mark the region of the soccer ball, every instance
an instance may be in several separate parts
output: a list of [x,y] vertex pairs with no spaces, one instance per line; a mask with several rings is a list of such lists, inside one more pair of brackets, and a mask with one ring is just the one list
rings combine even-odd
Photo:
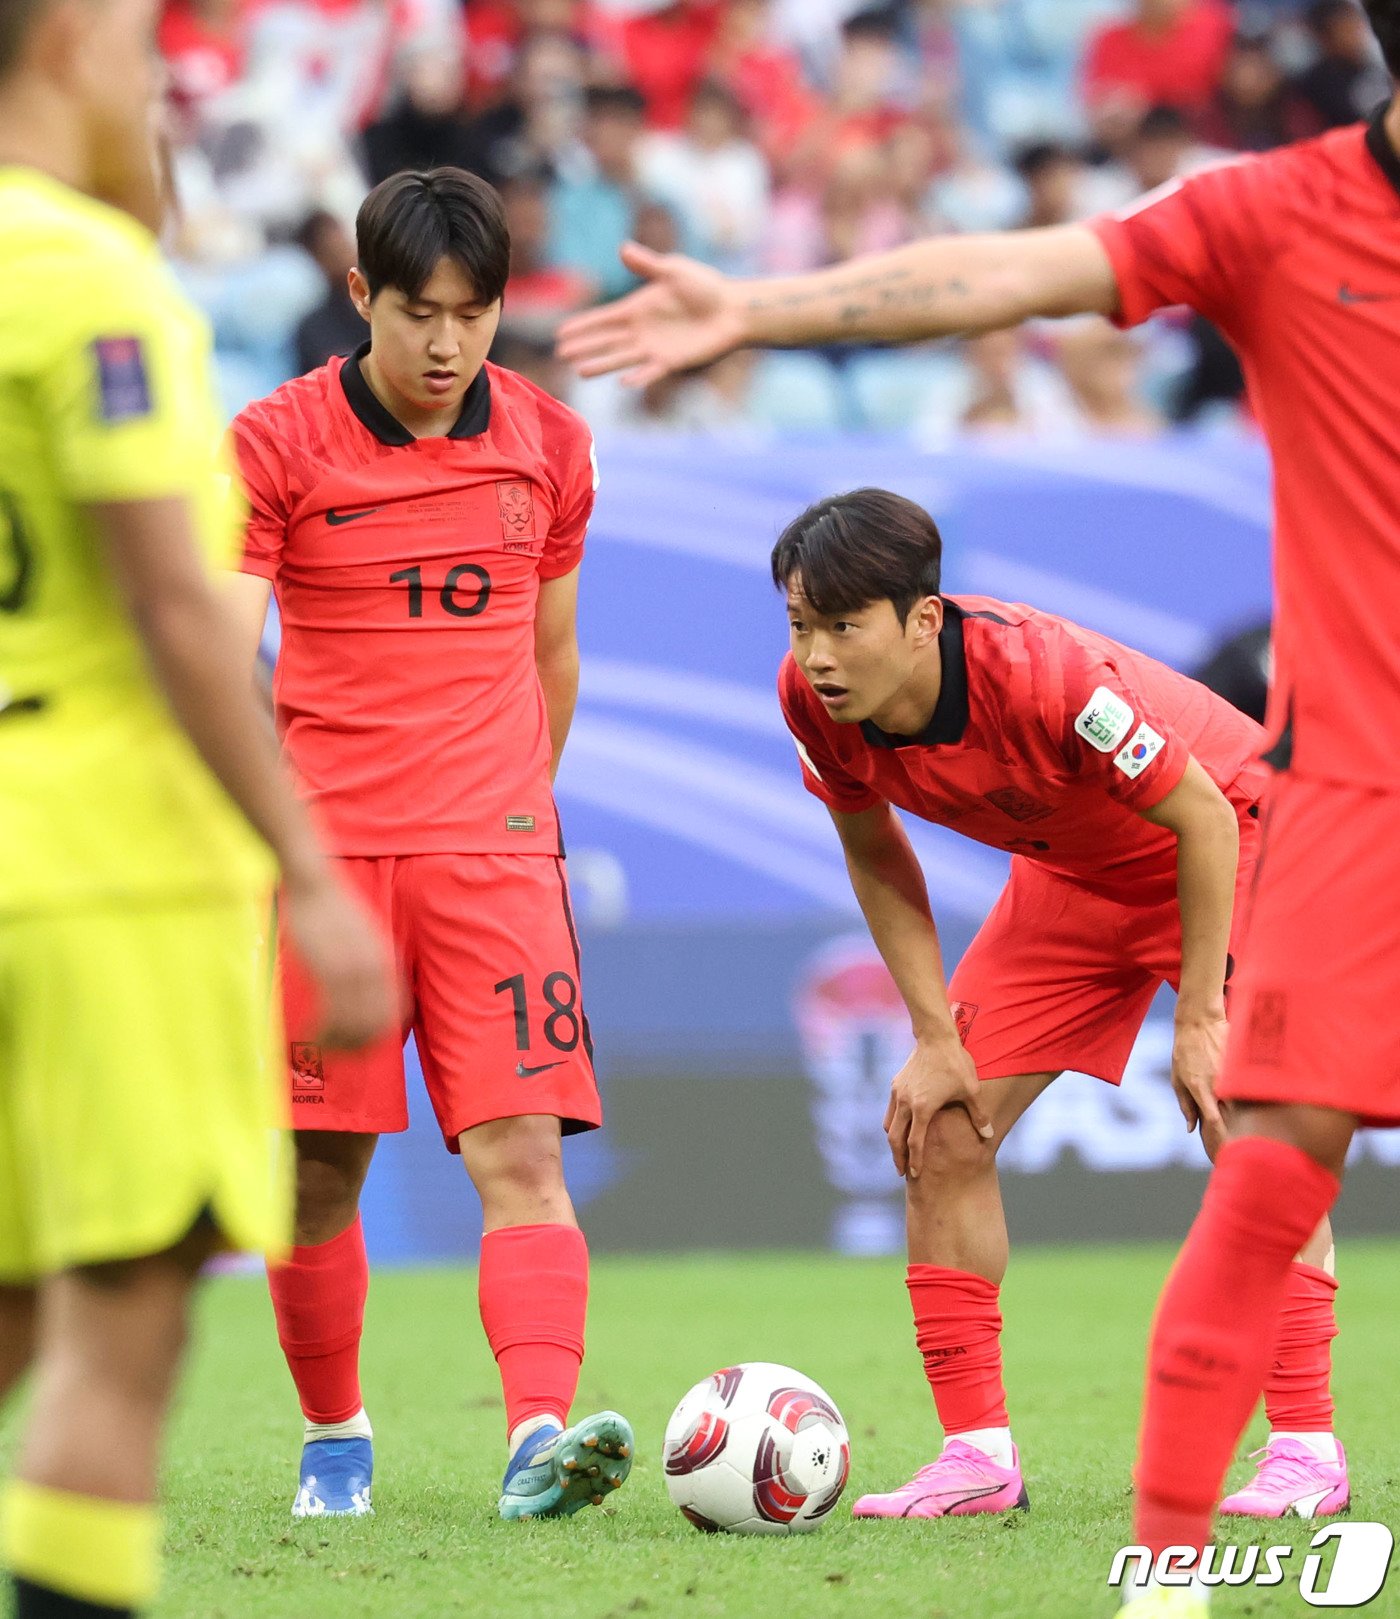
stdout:
[[850,1465],[849,1436],[839,1410],[819,1385],[787,1366],[754,1361],[722,1369],[692,1388],[679,1403],[667,1426],[664,1443],[664,1473],[669,1496],[689,1522],[701,1531],[752,1534],[804,1533],[816,1529],[835,1506],[847,1482]]

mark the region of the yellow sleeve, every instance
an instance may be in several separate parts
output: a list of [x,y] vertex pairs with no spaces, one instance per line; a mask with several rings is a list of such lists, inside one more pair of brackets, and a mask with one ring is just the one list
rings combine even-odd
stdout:
[[65,289],[63,329],[37,379],[61,489],[75,503],[134,500],[189,494],[208,478],[214,445],[203,446],[194,425],[210,421],[210,346],[207,327],[156,259],[123,258],[115,265],[89,255],[73,264],[72,285]]

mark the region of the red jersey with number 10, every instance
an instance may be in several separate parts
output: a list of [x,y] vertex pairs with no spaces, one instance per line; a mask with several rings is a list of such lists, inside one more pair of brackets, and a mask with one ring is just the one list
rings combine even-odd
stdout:
[[534,624],[541,580],[563,576],[579,565],[596,484],[591,437],[582,419],[522,377],[488,364],[469,388],[458,421],[446,437],[414,439],[372,395],[356,357],[327,364],[247,407],[234,421],[233,438],[251,506],[242,569],[273,581],[284,637],[274,684],[278,726],[297,777],[334,853],[354,856],[448,853],[559,853],[560,837],[549,772],[551,754],[546,709],[534,662]]
[[1094,222],[1116,272],[1123,322],[1135,324],[1165,305],[1188,304],[1216,323],[1235,345],[1272,452],[1276,503],[1274,684],[1269,729],[1278,744],[1270,759],[1306,776],[1394,789],[1400,784],[1400,641],[1395,622],[1400,596],[1400,162],[1379,116],[1374,122],[1198,174],[1148,197],[1120,217]]

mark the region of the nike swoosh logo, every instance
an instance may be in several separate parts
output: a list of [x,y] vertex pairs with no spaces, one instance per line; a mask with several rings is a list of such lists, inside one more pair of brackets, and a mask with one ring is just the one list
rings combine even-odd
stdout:
[[370,508],[352,512],[338,512],[332,509],[327,511],[326,516],[327,525],[338,526],[378,512],[381,508]]
[[1353,305],[1389,302],[1397,301],[1398,294],[1356,292],[1352,289],[1349,283],[1343,282],[1339,287],[1337,296],[1340,304]]
[[527,1067],[522,1061],[517,1062],[516,1073],[519,1078],[527,1078],[534,1077],[553,1068],[563,1065],[562,1060],[556,1061],[533,1067]]

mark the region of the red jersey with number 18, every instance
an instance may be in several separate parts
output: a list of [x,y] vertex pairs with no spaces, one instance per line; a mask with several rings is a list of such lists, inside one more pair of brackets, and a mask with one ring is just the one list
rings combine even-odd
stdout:
[[274,687],[279,730],[303,792],[335,853],[345,855],[560,853],[560,834],[551,785],[548,716],[534,664],[534,623],[541,581],[569,574],[580,562],[597,481],[591,435],[580,417],[518,375],[487,364],[467,392],[457,423],[446,437],[414,439],[374,396],[359,368],[364,349],[285,385],[240,413],[231,431],[251,506],[242,569],[273,581],[284,637]]
[[1368,129],[1357,127],[1200,173],[1149,196],[1119,217],[1094,222],[1117,276],[1123,323],[1137,323],[1164,305],[1188,304],[1216,323],[1236,346],[1272,452],[1276,503],[1274,684],[1269,729],[1279,746],[1270,759],[1302,776],[1394,790],[1400,779],[1400,644],[1393,625],[1400,584],[1400,164],[1379,115]]

